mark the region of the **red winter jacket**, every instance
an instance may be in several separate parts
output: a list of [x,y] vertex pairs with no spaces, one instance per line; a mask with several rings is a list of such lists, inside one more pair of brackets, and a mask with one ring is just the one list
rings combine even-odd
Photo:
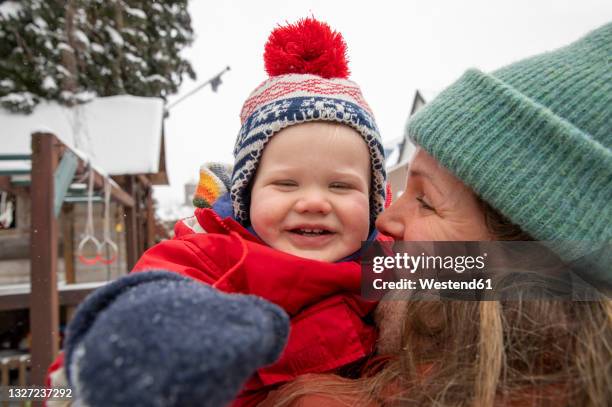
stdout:
[[376,337],[376,329],[362,320],[377,304],[360,298],[361,270],[358,262],[327,263],[298,257],[270,248],[231,218],[222,219],[211,209],[196,209],[195,217],[176,223],[174,239],[162,242],[147,251],[134,267],[135,272],[154,269],[174,271],[211,285],[220,290],[230,293],[256,294],[280,306],[291,316],[291,329],[287,346],[279,361],[272,365],[258,370],[245,386],[235,402],[235,406],[254,405],[263,400],[274,386],[290,381],[300,375],[315,372],[329,372],[356,361],[372,353]]
[[255,405],[264,399],[270,390],[305,373],[330,372],[359,360],[373,352],[376,335],[376,329],[363,320],[374,308],[377,303],[360,299],[361,270],[358,262],[329,263],[301,258],[270,248],[231,218],[221,219],[212,209],[196,209],[195,216],[178,222],[175,228],[175,238],[162,242],[145,252],[132,271],[168,270],[193,278],[225,292],[258,295],[282,307],[291,317],[291,327],[288,343],[281,357],[275,364],[259,369],[247,383],[235,401],[233,406],[246,406]]

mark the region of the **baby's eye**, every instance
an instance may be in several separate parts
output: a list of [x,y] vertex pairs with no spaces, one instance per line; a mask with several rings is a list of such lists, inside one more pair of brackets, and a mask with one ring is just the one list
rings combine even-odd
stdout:
[[425,199],[424,196],[417,196],[416,199],[420,204],[422,208],[426,209],[427,210],[435,211],[435,207],[434,209]]
[[330,188],[337,189],[349,189],[353,187],[349,184],[341,182],[335,182],[330,184]]
[[272,185],[284,187],[292,187],[297,186],[297,183],[295,181],[289,180],[280,180],[272,182]]

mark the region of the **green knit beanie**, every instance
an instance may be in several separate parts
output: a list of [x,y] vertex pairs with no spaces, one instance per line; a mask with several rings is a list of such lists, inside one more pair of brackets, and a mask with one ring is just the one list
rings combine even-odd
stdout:
[[486,201],[536,239],[550,241],[612,242],[612,24],[607,24],[566,47],[529,58],[488,74],[471,69],[413,117],[407,125],[408,135]]

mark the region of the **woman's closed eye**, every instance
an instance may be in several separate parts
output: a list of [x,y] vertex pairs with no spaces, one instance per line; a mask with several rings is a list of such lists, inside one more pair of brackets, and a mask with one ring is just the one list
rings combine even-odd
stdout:
[[431,211],[435,211],[435,208],[427,202],[427,201],[424,196],[417,196],[416,199],[419,203],[423,209],[429,210]]

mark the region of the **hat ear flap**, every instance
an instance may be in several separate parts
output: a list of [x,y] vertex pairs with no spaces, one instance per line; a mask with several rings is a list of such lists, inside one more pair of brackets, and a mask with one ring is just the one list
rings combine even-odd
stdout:
[[207,162],[202,165],[200,169],[200,177],[193,200],[194,206],[200,208],[211,208],[218,198],[225,194],[229,191],[231,183],[232,166],[228,164],[213,162]]

